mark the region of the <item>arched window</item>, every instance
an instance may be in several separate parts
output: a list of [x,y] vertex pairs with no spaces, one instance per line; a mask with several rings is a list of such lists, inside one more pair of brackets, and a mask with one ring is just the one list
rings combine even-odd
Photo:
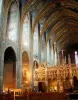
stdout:
[[24,20],[23,26],[23,30],[22,41],[23,45],[27,47],[28,49],[29,47],[29,14],[27,13]]
[[76,50],[75,52],[75,62],[77,66],[78,64],[78,55]]
[[37,58],[38,54],[38,26],[36,26],[34,33],[33,37],[34,35],[33,40],[33,52],[34,56],[36,56]]
[[18,10],[17,3],[16,2],[12,3],[12,4],[9,10],[8,15],[8,19],[7,23],[8,23],[7,27],[7,31],[8,37],[9,39],[15,42],[19,42],[17,41],[18,39],[18,33],[17,35],[18,31]]
[[49,56],[50,58],[49,51],[50,53],[49,49],[50,51],[49,45],[49,41],[47,44],[47,61],[49,64]]
[[45,47],[44,49],[45,43],[45,38],[43,34],[42,38],[41,42],[42,40],[41,49],[41,60],[44,61],[45,61]]

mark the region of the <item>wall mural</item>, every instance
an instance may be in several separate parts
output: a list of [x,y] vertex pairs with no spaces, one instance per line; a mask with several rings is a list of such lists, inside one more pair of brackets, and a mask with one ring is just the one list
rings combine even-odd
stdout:
[[24,20],[23,27],[23,35],[22,39],[23,45],[25,45],[28,49],[29,47],[29,14],[27,13]]
[[18,8],[16,2],[14,2],[11,6],[11,7],[8,13],[8,23],[7,27],[8,25],[7,30],[8,38],[13,41],[17,42],[18,38],[17,40],[18,36],[17,33],[18,29],[17,31],[18,27],[17,29],[18,25]]

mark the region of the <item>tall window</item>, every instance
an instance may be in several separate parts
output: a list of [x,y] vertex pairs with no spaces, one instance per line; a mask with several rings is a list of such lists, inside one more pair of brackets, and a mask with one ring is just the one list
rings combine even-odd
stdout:
[[78,55],[76,50],[75,52],[75,62],[77,66],[78,64]]
[[13,3],[12,4],[8,13],[8,23],[7,27],[8,25],[7,30],[8,38],[13,41],[17,42],[18,38],[17,30],[18,32],[17,28],[18,30],[18,10],[17,3],[15,2]]
[[38,57],[38,24],[35,29],[34,33],[33,37],[34,35],[33,40],[33,52],[35,57]]
[[47,44],[47,62],[49,63],[50,62],[49,59],[50,55],[49,54],[50,47],[49,49],[49,41]]
[[29,14],[27,13],[24,20],[23,27],[23,34],[22,39],[23,45],[27,47],[28,49],[29,47]]
[[[33,52],[34,58],[38,59],[38,24],[37,24],[34,31],[33,36]],[[35,17],[37,13],[37,11],[33,11],[32,14],[32,25],[33,25]]]
[[45,50],[44,45],[45,47],[45,38],[43,34],[42,38],[41,51],[41,57],[42,61],[45,61]]

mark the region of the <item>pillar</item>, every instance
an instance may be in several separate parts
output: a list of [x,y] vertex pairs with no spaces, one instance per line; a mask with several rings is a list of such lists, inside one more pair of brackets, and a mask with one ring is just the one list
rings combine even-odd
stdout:
[[17,55],[16,68],[16,86],[17,88],[21,88],[22,86],[22,56],[21,52],[22,38],[22,27],[20,23],[20,18],[19,7],[18,10],[18,24],[17,28],[18,28],[17,32],[19,33],[18,38],[18,48],[17,52],[18,50]]
[[42,38],[40,35],[40,24],[38,24],[38,28],[39,38],[39,43],[38,41],[39,45],[38,43],[39,49],[38,51],[39,63],[41,63],[41,48],[42,40],[41,42]]
[[54,51],[55,61],[55,65],[57,65],[57,53],[56,46],[56,42],[54,42]]
[[16,64],[16,86],[17,88],[21,88],[22,86],[22,67],[21,69],[22,63],[19,61],[17,61]]
[[54,54],[54,49],[52,45],[51,52],[51,63],[53,67],[54,65],[54,57],[55,59]]
[[31,82],[30,86],[32,91],[34,84],[34,79],[33,75],[34,77],[33,73],[34,74],[33,61],[33,32],[31,35],[32,23],[32,18],[31,11],[29,17],[30,15],[30,23],[29,21],[30,27],[30,62],[31,60],[30,64],[31,68],[30,67],[31,73],[31,81],[30,84]]
[[45,46],[44,51],[45,61],[47,64],[47,46]]
[[57,64],[59,65],[60,64],[60,60],[59,49],[57,49]]
[[68,63],[70,66],[71,62],[71,58],[69,53],[68,55]]
[[3,50],[4,52],[3,47],[3,43],[0,43],[0,90],[2,93],[3,89],[3,76],[5,75],[3,75],[4,63],[4,54]]
[[50,61],[49,56],[49,41],[47,44],[47,63],[49,64]]
[[3,40],[4,26],[4,21],[5,21],[4,17],[5,19],[4,14],[4,8],[3,3],[4,5],[4,0],[1,0],[0,3],[0,92],[4,91],[3,90],[3,76],[4,62],[4,45],[3,47],[4,43]]

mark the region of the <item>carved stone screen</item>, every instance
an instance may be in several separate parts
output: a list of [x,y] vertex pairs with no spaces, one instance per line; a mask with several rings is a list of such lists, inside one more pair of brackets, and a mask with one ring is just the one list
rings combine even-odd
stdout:
[[8,25],[7,30],[8,38],[13,41],[17,42],[18,38],[17,32],[18,30],[17,31],[18,27],[18,10],[17,3],[15,1],[11,6],[9,11],[8,14],[8,23],[7,27]]
[[23,34],[22,39],[23,45],[27,47],[28,49],[29,47],[29,14],[27,13],[24,20],[23,27]]

